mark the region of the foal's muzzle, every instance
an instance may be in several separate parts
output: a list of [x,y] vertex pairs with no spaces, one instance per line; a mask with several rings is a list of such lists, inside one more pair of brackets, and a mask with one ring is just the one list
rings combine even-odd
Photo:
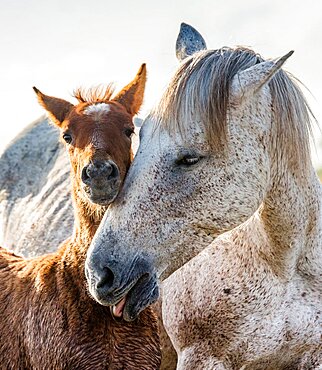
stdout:
[[83,184],[83,188],[87,195],[90,200],[94,203],[102,205],[108,205],[114,200],[118,193],[121,184],[120,173],[118,168],[116,164],[111,160],[92,160],[88,165],[83,168],[81,175],[81,179]]

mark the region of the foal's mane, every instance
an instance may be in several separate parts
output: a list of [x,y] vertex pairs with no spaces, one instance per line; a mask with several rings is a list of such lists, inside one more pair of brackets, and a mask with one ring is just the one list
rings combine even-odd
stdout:
[[105,86],[101,85],[96,87],[94,87],[87,89],[81,88],[81,87],[74,90],[73,95],[80,103],[84,103],[86,102],[91,104],[101,102],[105,102],[110,100],[114,92],[114,87],[111,83]]
[[[187,123],[196,122],[196,117],[203,125],[210,144],[214,149],[222,148],[227,142],[227,116],[229,105],[230,90],[232,79],[237,73],[263,61],[261,56],[248,48],[242,47],[231,48],[225,47],[218,50],[212,50],[202,51],[184,60],[178,69],[162,97],[158,106],[153,110],[152,115],[160,125],[171,133],[178,131],[184,137]],[[311,131],[311,118],[314,117],[303,94],[300,89],[295,78],[283,70],[279,70],[270,81],[269,85],[272,98],[272,108],[274,119],[272,139],[273,149],[279,148],[287,158],[289,164],[305,167],[310,159],[309,138]]]

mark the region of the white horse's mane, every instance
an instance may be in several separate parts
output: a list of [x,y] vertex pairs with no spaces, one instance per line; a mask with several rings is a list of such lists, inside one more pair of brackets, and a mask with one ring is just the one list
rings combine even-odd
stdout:
[[[152,117],[158,121],[160,125],[172,133],[177,132],[184,136],[187,127],[187,123],[196,122],[196,118],[203,125],[210,144],[215,149],[222,148],[227,141],[227,115],[229,108],[230,89],[233,78],[238,72],[264,61],[262,57],[250,49],[243,47],[230,48],[225,47],[218,50],[203,50],[184,60],[173,77],[159,104],[152,113]],[[290,74],[280,69],[269,82],[272,99],[272,110],[274,117],[272,140],[273,147],[282,150],[282,156],[287,158],[289,164],[305,168],[310,160],[309,137],[311,133],[311,121],[314,117],[306,100],[298,85],[298,81]]]

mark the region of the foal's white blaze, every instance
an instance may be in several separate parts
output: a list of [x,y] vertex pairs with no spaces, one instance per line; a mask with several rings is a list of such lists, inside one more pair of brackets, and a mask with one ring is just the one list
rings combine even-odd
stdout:
[[111,109],[109,104],[105,103],[96,103],[98,104],[93,104],[87,107],[84,111],[85,114],[89,115],[93,113],[106,113],[110,111]]
[[101,131],[100,128],[100,122],[101,118],[111,111],[111,108],[109,104],[105,103],[96,103],[98,104],[93,104],[89,106],[84,110],[84,114],[88,115],[92,115],[94,120],[98,123],[97,127],[94,131],[92,137],[92,142],[93,146],[97,149],[103,149],[105,145],[105,141],[102,137]]

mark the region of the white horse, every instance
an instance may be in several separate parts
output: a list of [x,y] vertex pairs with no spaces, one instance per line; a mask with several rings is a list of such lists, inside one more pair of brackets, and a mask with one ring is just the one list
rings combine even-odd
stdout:
[[[87,255],[86,270],[90,292],[97,301],[105,305],[116,305],[125,320],[131,320],[157,297],[157,278],[164,280],[163,311],[165,325],[179,355],[178,369],[318,369],[322,362],[321,335],[321,285],[322,250],[321,186],[311,163],[309,149],[310,110],[295,80],[280,68],[291,53],[275,61],[266,61],[250,49],[240,48],[214,50],[202,50],[184,59],[169,85],[159,105],[143,124],[140,145],[119,197],[106,213]],[[184,50],[191,50],[189,36],[178,43],[181,48],[177,55],[185,57]]]

